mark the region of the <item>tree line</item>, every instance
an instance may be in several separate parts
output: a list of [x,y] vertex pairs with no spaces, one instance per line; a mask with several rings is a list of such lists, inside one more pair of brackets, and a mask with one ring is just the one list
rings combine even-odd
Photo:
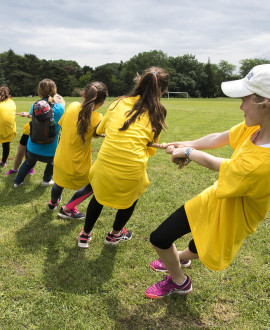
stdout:
[[32,54],[18,55],[11,49],[0,54],[0,85],[5,85],[10,88],[12,96],[22,96],[37,95],[37,86],[40,80],[47,78],[54,80],[57,85],[58,93],[64,96],[79,96],[82,88],[92,81],[102,81],[107,85],[110,96],[118,96],[127,94],[133,85],[133,80],[136,73],[140,73],[149,66],[158,66],[167,70],[170,75],[170,80],[168,88],[169,92],[187,92],[192,97],[199,97],[210,98],[223,96],[220,86],[221,82],[230,80],[239,79],[246,75],[253,66],[261,64],[270,63],[270,60],[259,58],[241,60],[239,69],[234,65],[222,60],[217,64],[212,64],[209,58],[207,63],[202,63],[197,60],[195,55],[189,54],[175,57],[167,56],[164,52],[155,50],[137,54],[127,61],[118,63],[109,63],[99,66],[94,69],[89,66],[85,66],[81,67],[76,61],[68,60],[48,60],[40,59],[36,56]]

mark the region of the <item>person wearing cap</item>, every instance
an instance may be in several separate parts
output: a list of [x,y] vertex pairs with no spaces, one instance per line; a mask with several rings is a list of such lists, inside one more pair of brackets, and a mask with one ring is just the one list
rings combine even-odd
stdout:
[[[52,143],[46,144],[35,143],[31,141],[31,137],[28,139],[26,149],[25,160],[21,166],[17,175],[14,182],[14,188],[20,186],[31,169],[35,166],[38,161],[46,163],[46,165],[43,176],[42,186],[46,186],[50,185],[54,183],[52,179],[53,171],[53,161],[55,153],[58,143],[58,138],[60,127],[58,123],[60,119],[64,112],[64,105],[61,103],[55,103],[54,99],[57,92],[57,88],[55,82],[50,79],[44,79],[39,82],[38,89],[38,94],[43,100],[53,104],[54,119],[56,123],[56,135]],[[36,102],[32,106],[29,113],[31,117],[32,115],[34,106]],[[24,113],[25,116],[28,116],[27,113]],[[40,106],[43,102],[39,102]]]
[[[265,217],[270,208],[270,63],[254,67],[244,79],[222,83],[221,88],[226,96],[243,99],[240,108],[244,114],[244,121],[225,132],[211,134],[194,141],[177,142],[168,144],[166,151],[172,155],[172,161],[176,162],[177,158],[185,158],[187,162],[191,161],[215,171],[219,172],[218,180],[211,186],[198,195],[187,202],[167,218],[155,231],[151,233],[150,240],[160,258],[150,263],[150,267],[156,271],[171,273],[166,279],[149,287],[144,293],[148,298],[160,299],[169,294],[176,293],[183,295],[192,291],[191,279],[183,273],[182,267],[190,266],[190,260],[199,258],[203,264],[213,271],[222,271],[230,265],[246,237],[254,232]],[[200,150],[218,148],[230,144],[234,151],[230,159],[226,159],[213,156]],[[191,231],[193,238],[186,249],[182,251],[177,251],[174,241]]]

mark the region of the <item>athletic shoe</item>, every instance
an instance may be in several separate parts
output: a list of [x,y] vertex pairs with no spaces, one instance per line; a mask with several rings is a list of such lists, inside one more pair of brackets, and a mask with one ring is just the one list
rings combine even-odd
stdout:
[[190,293],[192,290],[192,284],[190,279],[186,274],[186,279],[182,285],[178,285],[172,281],[172,279],[170,275],[163,280],[155,284],[148,288],[145,292],[146,297],[153,299],[162,299],[162,298],[171,294],[176,293],[180,295],[184,295]]
[[92,240],[91,233],[88,235],[84,235],[83,233],[84,229],[82,228],[80,233],[78,237],[78,246],[82,248],[88,248],[89,244],[90,241]]
[[[42,181],[41,186],[48,186],[54,184],[54,182],[55,181],[51,180],[48,182]],[[30,170],[29,173],[30,175]]]
[[49,200],[48,206],[49,210],[53,210],[56,209],[57,205],[58,206],[62,199],[61,195],[55,204],[50,203],[52,202],[50,201]]
[[104,242],[105,244],[112,245],[116,245],[122,241],[129,240],[132,238],[132,232],[127,230],[124,228],[123,228],[118,235],[115,235],[110,232],[111,233],[108,233],[106,238]]
[[0,164],[0,168],[8,167],[7,166],[7,164],[1,161]]
[[73,218],[77,219],[81,219],[85,218],[85,214],[82,213],[77,210],[77,208],[76,208],[69,210],[64,210],[63,207],[61,207],[60,212],[59,211],[58,216],[64,219],[69,219]]
[[16,170],[10,169],[9,171],[4,174],[4,175],[8,175],[12,174],[20,172],[18,171],[20,170]]
[[[164,264],[161,259],[154,260],[156,261],[151,262],[149,266],[155,271],[160,272],[168,273],[168,271],[165,265]],[[190,260],[180,261],[182,267],[187,268],[189,268],[191,264],[191,262]]]
[[23,183],[23,182],[19,184],[15,184],[14,182],[14,188],[15,188],[22,185]]
[[34,169],[32,167],[28,173],[29,175],[33,175],[34,173]]

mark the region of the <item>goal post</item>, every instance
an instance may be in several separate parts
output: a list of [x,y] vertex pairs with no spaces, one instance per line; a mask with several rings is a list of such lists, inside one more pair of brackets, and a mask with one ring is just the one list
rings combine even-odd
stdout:
[[188,101],[189,96],[188,92],[168,92],[170,91],[167,92],[168,96],[168,100],[170,98],[170,94],[178,94],[183,95]]

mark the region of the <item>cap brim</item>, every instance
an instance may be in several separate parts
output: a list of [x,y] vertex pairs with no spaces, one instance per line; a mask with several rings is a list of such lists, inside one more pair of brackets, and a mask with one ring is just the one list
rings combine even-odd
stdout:
[[241,79],[239,80],[224,82],[221,84],[221,88],[224,94],[227,96],[234,98],[239,98],[247,96],[253,94],[253,92],[246,88],[245,85],[244,81],[245,80]]

